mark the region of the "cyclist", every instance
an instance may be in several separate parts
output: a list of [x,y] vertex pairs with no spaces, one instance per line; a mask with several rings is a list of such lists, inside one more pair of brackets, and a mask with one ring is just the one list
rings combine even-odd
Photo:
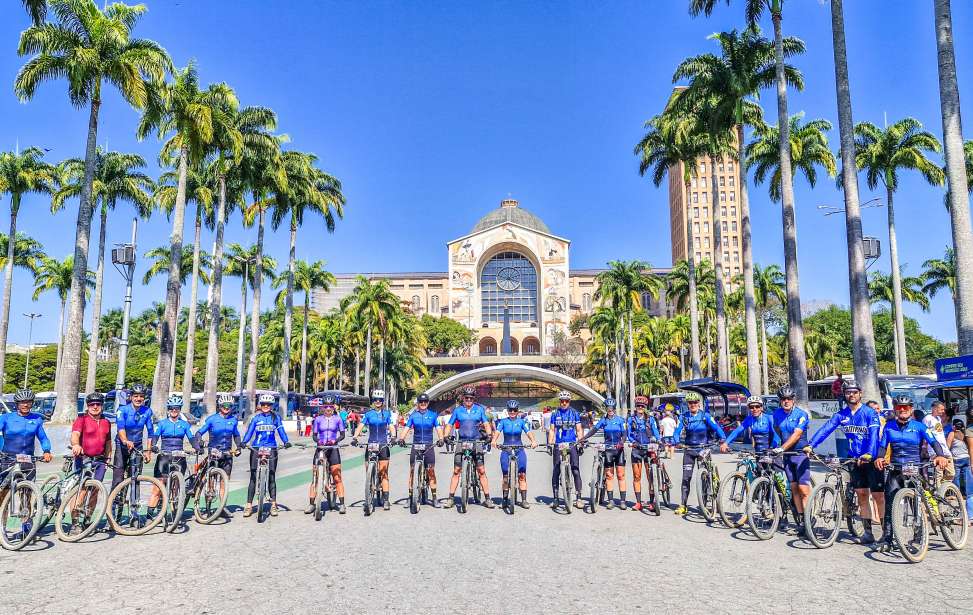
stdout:
[[[159,422],[151,439],[152,450],[156,452],[160,450],[157,446],[161,439],[161,452],[183,451],[183,441],[187,439],[197,454],[200,450],[197,437],[193,433],[190,424],[180,416],[182,408],[182,396],[173,395],[169,397],[166,404],[167,416]],[[187,462],[185,458],[177,458],[160,455],[156,460],[153,475],[164,482],[173,465],[179,468],[180,472],[185,474],[187,470]],[[155,509],[158,505],[162,494],[155,486],[149,501],[149,507]]]
[[390,455],[389,442],[395,440],[396,429],[391,411],[384,407],[385,393],[381,390],[374,390],[371,394],[372,409],[365,413],[353,436],[351,443],[354,447],[358,445],[358,438],[366,426],[368,427],[368,443],[378,443],[382,445],[378,454],[378,474],[381,482],[383,509],[390,510],[388,471]]
[[[0,437],[3,443],[2,451],[7,456],[0,458],[0,476],[16,462],[16,455],[33,455],[35,451],[35,439],[39,443],[43,452],[42,460],[46,463],[52,460],[51,443],[43,427],[43,417],[39,414],[32,412],[35,396],[31,389],[20,389],[14,395],[16,411],[0,415]],[[27,480],[33,481],[36,476],[36,466],[31,462],[20,465],[25,472]],[[3,483],[0,487],[0,501],[2,501],[9,486]]]
[[729,447],[745,430],[749,429],[754,451],[758,453],[765,452],[780,445],[780,440],[774,426],[772,417],[764,413],[763,402],[761,396],[750,396],[747,400],[747,406],[750,413],[726,438],[720,447],[721,452],[725,453],[729,451]]
[[106,461],[112,454],[111,423],[103,415],[104,395],[97,392],[91,392],[85,398],[86,412],[72,423],[71,442],[72,454],[75,458],[74,466],[76,471],[80,470],[85,460],[91,459],[94,480],[103,481],[107,468]]
[[[564,443],[569,444],[569,462],[574,481],[576,496],[574,506],[579,509],[583,508],[580,497],[581,485],[579,441],[583,435],[579,413],[570,406],[572,395],[567,391],[561,391],[558,396],[559,407],[551,413],[547,442],[556,445]],[[559,480],[561,473],[561,456],[553,449],[553,458],[552,487],[554,493],[557,493]],[[552,508],[556,508],[556,499],[551,504]]]
[[[118,409],[116,416],[116,427],[117,431],[112,468],[112,478],[111,489],[115,488],[125,477],[128,470],[131,453],[137,447],[141,448],[143,441],[143,433],[146,433],[151,441],[154,434],[153,415],[150,407],[145,404],[146,396],[146,387],[141,384],[133,384],[129,392],[129,401]],[[151,459],[151,450],[142,450],[143,459],[148,463]]]
[[[278,437],[284,448],[288,448],[292,446],[286,435],[282,420],[273,410],[275,399],[274,394],[264,393],[259,396],[257,403],[257,413],[251,418],[242,441],[243,445],[248,445],[252,442],[251,449],[271,448],[268,477],[268,490],[271,502],[270,516],[276,516],[278,512],[276,500],[276,472],[278,460],[278,446],[277,442]],[[256,490],[257,468],[259,459],[258,450],[251,450],[249,463],[250,471],[250,477],[247,494],[247,502],[244,509],[244,518],[253,515],[253,500]]]
[[[727,438],[723,430],[710,414],[702,409],[702,398],[700,394],[694,391],[690,391],[684,396],[689,412],[681,417],[673,435],[674,442],[679,443],[684,431],[686,435],[685,447],[700,447],[706,445],[709,440],[709,430],[715,432],[721,443]],[[684,451],[682,463],[681,504],[675,511],[676,516],[686,514],[691,481],[693,476],[696,461],[700,454],[700,450],[693,448],[688,448]]]
[[624,444],[627,438],[627,421],[616,414],[616,401],[611,398],[605,398],[603,406],[606,415],[592,425],[588,432],[578,440],[579,445],[583,445],[585,441],[598,431],[603,431],[606,461],[605,466],[605,502],[591,502],[592,507],[603,503],[608,510],[614,507],[612,498],[616,474],[618,478],[620,500],[619,507],[623,510],[627,509],[625,478],[624,472],[625,464]]
[[[803,409],[796,407],[796,394],[792,386],[784,385],[776,392],[781,405],[773,413],[773,420],[776,430],[782,441],[780,446],[773,452],[795,451],[803,449],[807,444],[807,430],[809,423],[809,416]],[[794,504],[799,515],[799,525],[803,520],[803,512],[810,494],[811,485],[810,462],[806,453],[784,455],[783,469],[791,488]]]
[[[439,418],[434,411],[429,410],[430,399],[427,394],[423,393],[417,397],[416,406],[407,419],[404,430],[399,436],[398,445],[403,446],[407,445],[405,441],[412,433],[412,444],[425,444],[426,448],[423,454],[427,475],[432,496],[432,506],[437,509],[439,505],[437,498],[437,484],[435,470],[435,461],[436,457],[433,445],[439,446],[443,445],[442,430],[438,427]],[[413,474],[418,453],[414,447],[410,452],[409,489],[409,495],[412,496]]]
[[[886,423],[876,451],[874,466],[878,471],[887,470],[885,485],[885,499],[890,502],[896,491],[902,487],[902,479],[901,468],[890,468],[885,457],[886,448],[891,448],[891,464],[921,464],[921,445],[924,440],[935,452],[933,462],[936,468],[941,470],[947,467],[949,460],[946,456],[946,451],[932,432],[920,421],[915,420],[913,402],[909,396],[897,396],[894,401],[894,418]],[[889,506],[884,512],[883,523],[883,543],[882,550],[891,550],[893,546],[891,526],[891,511]]]
[[[633,509],[637,511],[642,511],[641,486],[643,463],[647,458],[652,461],[658,462],[658,453],[648,453],[645,448],[648,444],[659,441],[660,433],[656,419],[647,412],[649,400],[644,396],[636,396],[635,401],[635,411],[628,419],[627,423],[628,437],[633,445],[631,452],[631,460],[633,476],[633,484],[636,502]],[[648,476],[650,496],[648,506],[649,512],[655,512],[653,501],[655,492],[655,488],[651,474]]]
[[[537,443],[527,420],[520,416],[518,400],[508,400],[506,404],[508,415],[497,422],[496,429],[493,435],[492,445],[497,446],[502,434],[503,437],[503,445],[510,446],[523,445],[522,434],[526,433],[531,449],[536,448]],[[527,458],[524,448],[516,449],[516,459],[518,474],[518,488],[521,494],[520,506],[525,509],[531,507],[527,501],[527,481],[526,477],[527,465]],[[500,457],[500,465],[503,478],[503,498],[505,505],[508,501],[513,486],[508,484],[507,478],[512,455],[509,450],[502,450]]]
[[[444,436],[448,438],[455,425],[459,442],[466,442],[477,441],[492,435],[492,426],[486,411],[482,405],[475,403],[475,390],[472,386],[464,388],[461,405],[455,407],[447,422]],[[484,451],[477,445],[474,449],[474,461],[479,480],[484,494],[484,507],[492,509],[494,505],[489,494],[489,485],[484,464]],[[445,504],[446,509],[455,506],[454,495],[460,480],[463,454],[458,447],[454,457],[454,468],[449,490],[449,496]]]
[[879,438],[880,423],[879,417],[875,411],[862,403],[861,389],[857,384],[846,382],[843,389],[847,404],[815,432],[807,446],[803,449],[805,453],[809,453],[823,442],[835,429],[841,429],[845,434],[848,444],[849,455],[858,460],[857,466],[851,469],[851,484],[857,493],[865,531],[861,539],[862,544],[870,544],[874,542],[873,521],[869,495],[873,498],[880,515],[884,515],[884,475],[872,465]]
[[[308,404],[312,409],[317,408],[319,414],[313,419],[311,435],[318,446],[334,446],[346,437],[346,425],[337,412],[338,406],[337,401],[334,395],[328,394],[321,398],[312,398]],[[346,513],[345,500],[345,491],[342,478],[340,450],[336,448],[316,449],[312,463],[316,469],[319,456],[326,456],[325,460],[335,485],[335,489],[338,499],[338,511],[341,515]],[[315,513],[315,498],[316,476],[313,476],[309,488],[309,506],[304,510],[305,514]]]
[[[218,462],[218,466],[226,472],[228,479],[231,475],[233,466],[233,457],[239,455],[242,450],[239,422],[233,411],[234,401],[232,396],[228,394],[220,394],[217,399],[218,412],[209,416],[203,424],[195,433],[195,437],[202,447],[202,435],[209,433],[209,438],[207,444],[208,449],[221,451],[222,455]],[[232,517],[225,507],[220,516],[228,519]]]

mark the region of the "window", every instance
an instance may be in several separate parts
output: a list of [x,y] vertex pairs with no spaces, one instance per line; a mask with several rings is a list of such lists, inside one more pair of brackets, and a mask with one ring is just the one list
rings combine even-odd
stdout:
[[692,202],[694,203],[698,203],[698,194],[697,192],[693,192],[692,195]]
[[[724,177],[720,177],[719,180],[719,184],[721,187],[725,187],[726,183],[726,178]],[[721,170],[722,172],[722,167]]]
[[421,289],[423,288],[423,284],[421,283],[410,283],[409,286],[410,289]]
[[734,191],[730,191],[729,195],[729,199],[731,202],[735,202],[735,193]]
[[702,200],[704,203],[708,202],[708,193],[706,192],[702,192]]
[[724,205],[721,209],[721,216],[725,218],[727,215],[727,209]]
[[710,226],[709,222],[704,222],[704,231],[705,233],[709,233],[710,231]]
[[504,307],[509,305],[511,322],[537,322],[537,273],[533,264],[521,254],[514,252],[501,252],[490,259],[484,267],[480,276],[482,322],[503,322]]
[[704,207],[703,210],[703,217],[705,218],[709,218],[708,207]]
[[727,200],[726,196],[726,192],[721,191],[720,194],[720,200],[721,202],[725,202]]
[[722,230],[724,233],[727,232],[727,222],[725,221],[723,221],[721,226]]
[[534,337],[528,337],[523,340],[522,347],[524,355],[540,355],[540,349],[539,340]]
[[737,222],[735,221],[733,221],[731,226],[732,230],[732,231],[736,232],[738,230],[737,227]]
[[[729,253],[727,252],[723,252],[723,261],[725,262],[729,261]],[[727,272],[728,274],[728,271]]]
[[699,163],[699,172],[701,173],[705,173],[706,169],[706,162],[702,160]]
[[698,182],[697,178],[693,177],[691,180],[691,187],[695,188],[698,187]]
[[433,295],[430,300],[430,312],[437,315],[440,313],[440,303],[438,295]]
[[693,224],[694,228],[694,233],[698,235],[700,231],[700,226],[698,222],[697,222]]
[[421,303],[419,295],[413,295],[411,301],[411,309],[413,313],[420,311],[421,307]]
[[497,354],[497,345],[495,340],[491,337],[486,337],[479,341],[479,354],[482,356],[493,356]]
[[582,297],[582,310],[585,312],[590,312],[592,309],[592,297],[590,293],[584,293]]
[[[711,238],[707,237],[705,239],[705,246],[708,250],[711,246],[710,245],[710,239]],[[699,245],[699,241],[697,237],[697,244],[696,246],[698,249]]]
[[731,214],[731,216],[735,218],[737,215],[737,210],[735,206],[731,206],[730,210]]
[[695,257],[697,262],[701,262],[702,258],[701,253],[697,251]]
[[722,160],[721,159],[718,166],[719,172],[724,172],[724,164]]
[[432,283],[428,285],[429,290],[430,289],[441,289],[443,288],[443,284],[437,283]]
[[733,171],[734,169],[734,165],[733,161],[728,161],[727,166],[727,167],[729,171]]
[[741,272],[739,267],[735,267],[734,269],[734,273],[737,275],[739,275]]
[[[698,249],[700,248],[700,239],[698,236],[694,238],[694,247]],[[707,244],[708,242],[708,237],[707,239]]]
[[722,243],[723,247],[729,247],[728,241],[728,237],[724,235],[723,237],[722,235]]
[[738,251],[734,251],[733,256],[735,262],[738,262],[739,260],[739,253]]
[[732,239],[733,247],[738,247],[738,237],[734,236]]
[[651,307],[651,301],[652,297],[649,292],[643,292],[640,297],[641,305],[644,310],[649,310]]
[[735,186],[735,176],[731,175],[729,178],[729,184],[731,187]]

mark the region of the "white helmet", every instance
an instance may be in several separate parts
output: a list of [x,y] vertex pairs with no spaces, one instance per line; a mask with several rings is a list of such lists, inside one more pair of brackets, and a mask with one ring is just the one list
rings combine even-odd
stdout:
[[571,401],[572,397],[571,393],[565,390],[563,390],[559,392],[558,397],[559,400],[566,400]]
[[271,404],[275,403],[276,399],[274,395],[269,393],[264,393],[258,396],[258,404]]
[[167,408],[181,408],[183,404],[182,396],[176,395],[171,395],[168,399],[166,404]]
[[756,395],[752,395],[747,398],[747,405],[748,407],[757,405],[762,407],[764,405],[762,397]]
[[385,397],[385,391],[376,389],[371,392],[371,399],[374,401],[380,401],[378,400],[384,401]]
[[217,396],[217,406],[234,406],[234,400],[232,395],[226,393],[222,393]]

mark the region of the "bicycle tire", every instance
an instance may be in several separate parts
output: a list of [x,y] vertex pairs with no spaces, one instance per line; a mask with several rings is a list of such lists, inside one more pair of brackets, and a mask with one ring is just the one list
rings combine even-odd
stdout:
[[470,463],[469,458],[464,455],[461,464],[461,482],[462,480],[460,503],[460,512],[466,513],[468,508],[470,487]]
[[508,481],[508,493],[507,504],[509,514],[514,515],[517,503],[518,491],[517,487],[519,486],[517,481],[518,475],[517,459],[515,454],[510,454],[507,477]]
[[[215,466],[208,468],[203,477],[202,485],[198,485],[194,508],[194,519],[201,524],[210,524],[218,518],[225,508],[229,490],[229,477],[223,469]],[[212,509],[201,506],[206,497],[207,491],[215,481],[216,484],[215,490],[216,494],[215,498],[216,506]]]
[[364,487],[365,491],[363,507],[364,515],[369,516],[373,513],[375,505],[374,483],[376,479],[377,466],[374,461],[369,461],[366,465],[365,475],[366,474]]
[[323,516],[322,504],[323,494],[326,488],[326,480],[323,475],[324,471],[324,464],[318,462],[314,467],[314,473],[315,477],[314,484],[314,491],[315,495],[313,500],[314,512],[314,521],[320,521]]
[[705,467],[701,467],[700,470],[697,489],[697,501],[702,515],[706,521],[711,522],[715,520],[717,516],[716,505],[716,495],[714,492],[713,478],[709,470]]
[[[55,516],[55,530],[59,540],[66,542],[78,542],[93,533],[98,526],[104,514],[107,503],[107,489],[101,482],[93,479],[88,479],[79,485],[71,489],[62,499]],[[94,489],[98,494],[94,508],[92,509],[88,525],[75,534],[65,531],[63,526],[62,519],[64,515],[68,511],[69,505],[83,490]]]
[[724,525],[734,529],[742,527],[747,521],[746,512],[747,495],[749,485],[747,481],[745,472],[736,471],[727,476],[721,483],[717,496],[719,504],[718,508],[719,516]]
[[774,536],[780,521],[780,499],[770,477],[762,476],[751,482],[747,504],[747,522],[754,536],[761,540],[767,540]]
[[[46,527],[53,517],[60,503],[61,497],[61,483],[60,478],[56,475],[49,475],[39,486],[43,507],[42,515],[39,524],[40,528]],[[57,486],[51,487],[52,483]]]
[[813,487],[808,499],[804,514],[804,519],[807,537],[816,548],[822,549],[831,547],[836,541],[839,534],[842,520],[842,505],[835,485],[829,482]]
[[589,485],[589,514],[594,514],[596,511],[601,499],[601,484],[604,474],[603,462],[599,461],[600,455],[598,456],[592,465],[592,474]]
[[862,538],[865,533],[865,528],[863,520],[860,514],[860,509],[857,494],[850,484],[846,486],[845,499],[845,505],[847,509],[843,512],[849,532],[856,538]]
[[951,483],[943,483],[939,488],[937,494],[940,532],[944,540],[951,549],[956,550],[962,549],[967,542],[969,531],[969,523],[965,499],[955,484]]
[[410,486],[410,514],[418,514],[421,507],[421,502],[423,495],[424,484],[422,478],[425,471],[424,463],[417,461],[413,467],[412,483]]
[[[187,497],[185,490],[185,480],[182,474],[178,472],[171,472],[167,478],[166,489],[169,495],[168,501],[169,509],[164,515],[165,519],[164,529],[166,533],[172,533],[178,528],[182,521],[182,516],[185,508]],[[175,481],[176,486],[172,487]]]
[[[29,544],[40,529],[39,523],[43,514],[43,505],[41,499],[41,493],[37,485],[30,481],[19,481],[13,489],[7,489],[3,499],[0,503],[0,546],[7,550],[16,551],[21,549]],[[15,534],[18,538],[14,540],[7,534],[7,527],[11,519],[8,509],[13,507],[15,497],[20,497],[20,513],[14,517],[16,523],[20,530]],[[23,517],[28,517],[29,527],[25,533]]]
[[336,511],[338,502],[337,497],[337,488],[329,468],[325,478],[325,483],[328,508],[329,511]]
[[108,497],[108,504],[106,511],[109,523],[113,531],[120,535],[127,536],[136,536],[146,534],[158,525],[163,520],[163,514],[158,514],[153,518],[149,519],[142,525],[138,527],[133,527],[115,516],[116,511],[115,500],[122,497],[120,508],[124,512],[127,505],[131,516],[129,489],[133,481],[144,482],[146,491],[151,487],[157,488],[161,494],[160,511],[166,510],[168,503],[168,495],[161,481],[151,476],[140,475],[134,478],[129,477],[123,480],[111,491]]
[[572,513],[572,483],[573,477],[568,459],[563,461],[565,461],[562,465],[562,476],[565,501],[565,507],[568,515]]
[[659,476],[659,493],[662,499],[662,503],[667,507],[671,507],[672,503],[671,496],[671,481],[666,468],[660,461],[657,465]]
[[[898,490],[892,500],[892,532],[899,550],[906,559],[913,563],[918,563],[923,560],[928,550],[930,535],[928,518],[926,514],[925,506],[914,489],[905,487]],[[910,546],[918,535],[919,539],[914,548]]]

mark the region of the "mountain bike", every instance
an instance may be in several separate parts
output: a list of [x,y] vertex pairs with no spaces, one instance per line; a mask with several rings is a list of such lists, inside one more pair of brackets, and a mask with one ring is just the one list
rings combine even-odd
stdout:
[[509,456],[507,473],[503,478],[507,495],[503,500],[502,506],[507,513],[513,515],[520,495],[518,487],[519,483],[518,461],[517,456],[518,451],[527,448],[522,444],[507,445],[499,444],[498,447],[500,451],[508,451]]
[[412,474],[409,489],[409,497],[410,511],[413,515],[418,513],[422,505],[431,502],[432,497],[425,457],[425,453],[428,448],[434,445],[430,443],[412,443],[412,450],[415,451],[415,462],[412,466],[411,470]]
[[[163,519],[161,511],[166,509],[168,495],[160,481],[152,476],[142,474],[144,460],[142,448],[134,447],[129,454],[127,469],[128,476],[116,485],[108,497],[109,505],[107,511],[108,521],[113,530],[120,535],[133,536],[145,534],[157,526]],[[155,488],[162,494],[161,507],[154,510],[149,507],[149,499]]]
[[190,478],[187,489],[194,501],[194,519],[201,524],[210,524],[224,512],[228,495],[229,475],[220,467],[219,463],[233,454],[229,451],[225,451],[217,448],[209,448],[206,457],[205,463],[196,463],[196,473]]
[[592,444],[596,453],[592,462],[592,475],[589,484],[589,504],[586,511],[590,514],[594,514],[605,496],[605,469],[607,456],[606,454],[610,446],[603,443]]
[[555,449],[550,454],[560,456],[560,476],[554,493],[552,506],[556,508],[559,499],[563,499],[564,504],[567,514],[571,514],[572,510],[573,480],[570,464],[570,451],[571,443],[567,442],[563,442],[554,445]]
[[312,465],[312,479],[315,485],[314,510],[314,520],[319,521],[323,516],[323,509],[322,504],[326,498],[329,510],[333,511],[337,510],[337,497],[336,486],[328,462],[328,455],[329,451],[347,447],[347,445],[325,445],[317,444],[314,461]]
[[181,525],[183,515],[188,498],[187,474],[181,470],[179,460],[185,461],[188,455],[184,450],[158,451],[159,459],[169,459],[167,471],[162,482],[168,495],[168,501],[162,505],[164,528],[165,533],[173,533]]
[[699,451],[695,463],[699,467],[697,491],[697,499],[702,516],[709,522],[715,521],[718,514],[718,499],[717,495],[720,488],[720,477],[716,466],[712,458],[712,445],[681,445],[682,449]]
[[0,487],[4,492],[0,505],[0,546],[9,550],[18,550],[29,544],[41,527],[43,511],[40,488],[33,481],[26,478],[31,470],[23,466],[36,466],[35,462],[43,458],[27,454],[8,455],[0,453],[0,459],[13,459],[12,465],[0,475]]
[[108,491],[102,482],[94,478],[94,462],[103,460],[82,455],[80,468],[74,469],[73,457],[66,457],[65,470],[66,476],[58,481],[59,497],[60,502],[53,518],[57,535],[60,540],[66,542],[76,542],[88,536],[96,530],[104,515],[108,501]]
[[375,504],[381,493],[381,484],[378,472],[378,468],[379,454],[382,448],[390,445],[385,443],[373,442],[358,445],[365,449],[365,498],[363,504],[364,515],[369,516],[375,511]]
[[[749,486],[746,512],[747,522],[753,534],[762,541],[772,537],[782,521],[790,514],[796,522],[802,517],[796,511],[789,483],[781,469],[774,464],[774,459],[769,452],[761,453],[757,460],[756,477]],[[780,455],[803,455],[803,452],[785,451]]]
[[892,534],[900,552],[910,562],[917,563],[923,560],[928,550],[930,534],[938,530],[949,547],[954,550],[962,549],[967,542],[969,526],[964,497],[953,482],[938,482],[933,463],[908,464],[889,464],[887,468],[899,470],[902,480],[902,487],[896,491],[891,503]]
[[720,519],[727,527],[734,528],[742,527],[747,521],[746,509],[748,492],[750,485],[757,476],[757,457],[755,453],[747,451],[737,453],[738,460],[735,470],[722,481],[718,493],[718,507]]
[[482,443],[474,440],[460,440],[457,444],[457,449],[461,454],[461,494],[459,506],[459,512],[467,513],[469,501],[474,501],[478,504],[483,503],[483,496],[475,461],[477,457],[482,455]]
[[858,464],[858,459],[840,459],[835,457],[823,458],[813,453],[809,457],[829,468],[823,482],[812,489],[804,513],[806,532],[809,539],[816,548],[828,548],[834,544],[838,536],[842,520],[844,519],[851,534],[857,538],[864,535],[864,524],[859,514],[860,510],[858,496],[849,479],[844,478],[852,467]]
[[650,442],[644,445],[632,443],[631,448],[643,451],[643,458],[642,462],[649,489],[649,501],[656,516],[661,515],[659,496],[661,495],[662,503],[668,507],[671,503],[671,480],[667,470],[659,455],[659,443]]

